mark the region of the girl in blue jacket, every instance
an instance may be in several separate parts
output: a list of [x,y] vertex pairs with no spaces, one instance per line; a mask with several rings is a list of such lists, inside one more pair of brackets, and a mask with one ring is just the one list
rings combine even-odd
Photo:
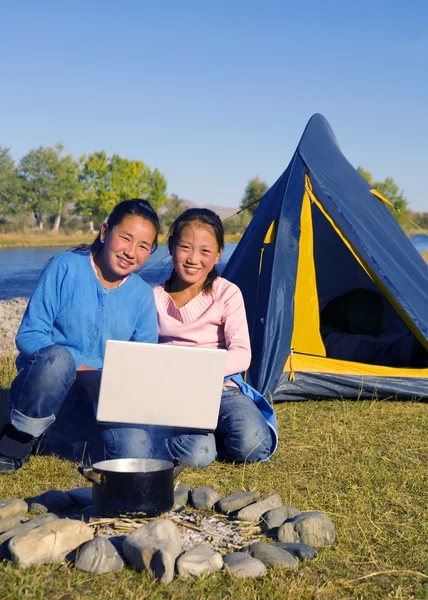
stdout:
[[153,293],[150,287],[134,272],[141,267],[156,248],[160,221],[149,203],[143,200],[128,200],[116,205],[91,246],[84,245],[53,257],[43,271],[25,313],[16,338],[19,355],[17,359],[18,374],[11,387],[10,419],[0,435],[0,473],[10,473],[16,471],[27,461],[35,443],[57,419],[63,423],[57,432],[56,441],[63,436],[70,442],[74,423],[77,437],[82,438],[81,427],[85,427],[95,438],[95,454],[100,458],[146,457],[150,455],[149,439],[145,430],[137,426],[103,425],[95,421],[93,403],[96,399],[106,339],[157,343],[157,318]]

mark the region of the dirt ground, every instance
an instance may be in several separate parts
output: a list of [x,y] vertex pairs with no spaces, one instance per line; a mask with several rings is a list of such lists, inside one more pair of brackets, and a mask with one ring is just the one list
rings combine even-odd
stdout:
[[24,298],[15,298],[8,301],[0,301],[0,354],[6,354],[12,352],[16,352],[15,344],[14,340],[24,312],[28,302],[28,300]]

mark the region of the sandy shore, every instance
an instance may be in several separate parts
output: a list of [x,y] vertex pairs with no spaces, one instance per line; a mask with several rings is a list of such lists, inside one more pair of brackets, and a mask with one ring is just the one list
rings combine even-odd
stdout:
[[24,312],[28,302],[28,299],[22,298],[15,298],[8,301],[0,301],[0,354],[16,352],[15,344],[14,340]]

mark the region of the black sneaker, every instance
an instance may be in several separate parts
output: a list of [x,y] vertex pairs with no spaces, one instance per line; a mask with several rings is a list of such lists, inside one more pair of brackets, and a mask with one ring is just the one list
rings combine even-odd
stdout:
[[23,466],[27,461],[28,463],[28,458],[20,459],[5,456],[0,454],[0,474],[10,474],[15,472]]
[[34,445],[37,439],[25,433],[16,430],[11,424],[7,424],[4,428],[0,436],[0,473],[13,473],[23,466],[28,460]]

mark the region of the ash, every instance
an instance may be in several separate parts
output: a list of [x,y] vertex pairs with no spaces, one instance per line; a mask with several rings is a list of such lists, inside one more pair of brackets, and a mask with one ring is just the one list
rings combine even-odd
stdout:
[[[200,511],[194,511],[179,512],[171,511],[161,516],[174,522],[177,526],[181,534],[183,551],[187,551],[193,547],[202,544],[209,546],[223,554],[237,550],[263,538],[260,527],[255,524],[234,520],[222,515],[212,515],[206,516]],[[130,518],[121,517],[114,519],[89,519],[89,524],[95,527],[98,535],[108,536],[113,543],[122,543],[125,535],[136,529],[145,523],[154,519],[140,518]]]
[[237,521],[233,521],[215,515],[204,517],[197,513],[182,513],[170,512],[165,515],[176,523],[181,533],[183,551],[186,551],[195,546],[201,544],[209,545],[219,552],[231,551],[241,548],[262,537],[260,528]]

